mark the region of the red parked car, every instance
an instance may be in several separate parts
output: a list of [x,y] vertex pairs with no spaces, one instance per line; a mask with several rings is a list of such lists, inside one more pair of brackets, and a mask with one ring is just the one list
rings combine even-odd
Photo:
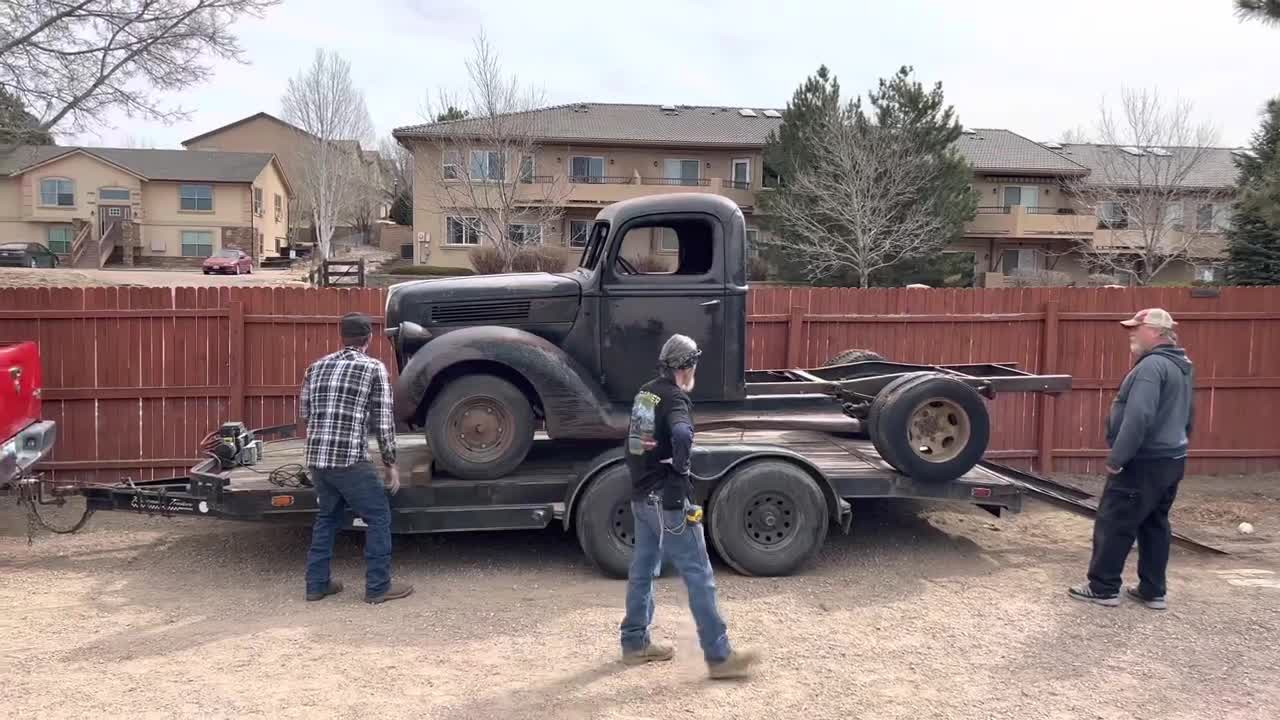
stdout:
[[202,264],[202,270],[204,274],[233,274],[252,273],[253,267],[251,258],[242,250],[232,249],[224,249],[219,251],[214,255],[204,260]]

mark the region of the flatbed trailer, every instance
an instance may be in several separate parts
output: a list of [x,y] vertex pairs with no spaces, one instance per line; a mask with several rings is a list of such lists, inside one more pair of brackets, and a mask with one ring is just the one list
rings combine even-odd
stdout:
[[[804,565],[818,550],[832,525],[850,532],[852,503],[869,498],[900,498],[976,505],[996,515],[1021,510],[1024,497],[1040,480],[994,463],[982,462],[953,482],[922,482],[903,475],[879,458],[870,440],[853,432],[857,422],[845,417],[843,430],[835,418],[814,414],[811,429],[722,429],[699,433],[692,459],[696,501],[706,506],[706,525],[712,544],[732,567],[748,575],[787,575]],[[496,480],[464,480],[432,474],[431,457],[424,438],[417,434],[398,437],[402,488],[391,500],[393,533],[425,533],[548,528],[554,524],[576,532],[584,551],[604,573],[616,577],[626,575],[631,543],[630,483],[619,444],[537,439],[526,461],[515,472]],[[305,441],[295,438],[265,442],[260,463],[223,470],[214,457],[193,467],[188,477],[83,489],[91,509],[306,525],[317,510],[315,490],[297,480]],[[364,521],[348,512],[344,528],[361,529]],[[1078,500],[1088,495],[1063,486],[1055,487]]]

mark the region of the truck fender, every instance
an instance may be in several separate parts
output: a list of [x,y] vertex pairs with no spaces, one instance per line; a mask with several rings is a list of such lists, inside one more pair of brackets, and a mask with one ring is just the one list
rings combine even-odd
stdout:
[[[852,510],[849,503],[837,495],[834,487],[818,467],[802,455],[778,446],[764,445],[727,445],[695,446],[691,459],[691,473],[694,477],[694,493],[700,502],[705,502],[719,481],[743,464],[764,459],[777,459],[793,463],[805,470],[815,481],[827,502],[832,521],[846,534],[851,530]],[[603,452],[586,465],[587,469],[572,482],[567,490],[562,525],[566,531],[570,528],[576,502],[590,482],[606,470],[626,460],[622,447]]]
[[521,329],[498,326],[476,326],[450,331],[428,342],[409,359],[395,384],[395,407],[398,420],[415,423],[439,389],[440,381],[458,372],[486,372],[515,377],[526,390],[532,390],[544,412],[546,431],[551,437],[598,438],[621,438],[625,433],[625,418],[616,417],[602,389],[578,362],[550,341]]

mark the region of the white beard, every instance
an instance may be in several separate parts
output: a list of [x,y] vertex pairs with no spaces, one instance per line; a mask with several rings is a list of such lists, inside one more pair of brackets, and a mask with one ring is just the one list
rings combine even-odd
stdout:
[[1129,348],[1132,355],[1138,355],[1142,353],[1142,348],[1136,340],[1130,340],[1129,344]]
[[685,393],[691,393],[695,386],[695,378],[691,377],[686,383],[677,383],[678,387]]

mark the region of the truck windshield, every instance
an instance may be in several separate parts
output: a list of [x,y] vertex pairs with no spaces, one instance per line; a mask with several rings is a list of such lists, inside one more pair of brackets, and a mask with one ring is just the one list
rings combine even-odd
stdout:
[[579,268],[590,270],[596,267],[605,246],[605,241],[608,235],[609,226],[608,222],[596,222],[593,227],[587,244],[582,253]]

